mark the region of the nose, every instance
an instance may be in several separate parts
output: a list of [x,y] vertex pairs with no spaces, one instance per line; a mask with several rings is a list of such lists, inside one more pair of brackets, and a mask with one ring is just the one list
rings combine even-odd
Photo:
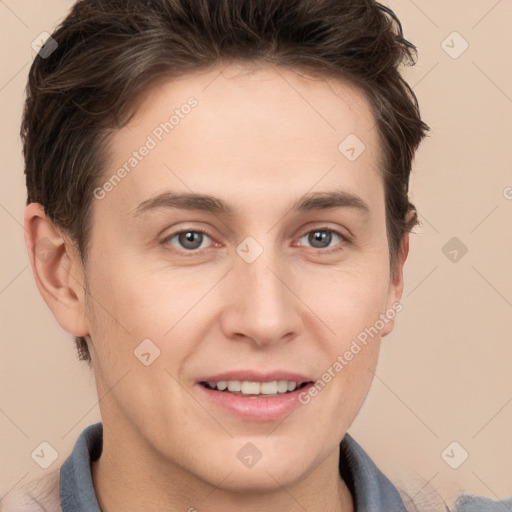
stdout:
[[221,316],[221,323],[224,334],[227,338],[240,341],[244,340],[260,347],[291,341],[302,332],[301,309],[304,305],[294,291],[295,285],[300,280],[300,276],[291,276],[291,272],[284,263],[279,261],[279,256],[272,254],[270,250],[266,249],[254,262],[249,263],[237,255],[235,256],[234,267],[229,274],[224,290],[224,305]]

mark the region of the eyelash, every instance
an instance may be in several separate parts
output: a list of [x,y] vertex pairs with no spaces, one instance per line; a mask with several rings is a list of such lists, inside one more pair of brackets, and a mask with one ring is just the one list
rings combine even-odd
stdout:
[[[301,238],[313,232],[324,232],[333,233],[341,238],[341,244],[346,244],[350,242],[349,238],[337,231],[326,227],[320,227],[307,231],[299,237]],[[165,244],[175,237],[181,234],[190,232],[195,233],[200,233],[206,235],[213,240],[213,236],[208,231],[201,229],[185,229],[173,233],[163,239],[162,243]],[[187,257],[202,255],[210,249],[208,248],[201,249],[183,250],[178,250],[179,253]],[[324,249],[318,248],[311,248],[313,251],[327,255],[340,251],[343,247],[336,247],[334,248],[328,248]]]

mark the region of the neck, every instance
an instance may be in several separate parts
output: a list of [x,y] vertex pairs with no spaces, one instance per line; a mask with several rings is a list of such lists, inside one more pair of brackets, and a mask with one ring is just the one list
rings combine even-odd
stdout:
[[[339,450],[335,450],[310,474],[300,480],[284,487],[274,478],[269,478],[272,485],[266,490],[234,491],[229,482],[232,472],[219,476],[218,481],[213,485],[167,460],[160,458],[150,450],[142,450],[136,436],[127,438],[103,428],[103,449],[100,458],[92,463],[92,478],[99,504],[103,512],[153,510],[198,512],[205,509],[211,512],[232,512],[241,510],[245,512],[268,511],[290,512],[300,510],[311,512],[355,512],[351,493],[338,473]],[[122,447],[131,446],[129,452]]]

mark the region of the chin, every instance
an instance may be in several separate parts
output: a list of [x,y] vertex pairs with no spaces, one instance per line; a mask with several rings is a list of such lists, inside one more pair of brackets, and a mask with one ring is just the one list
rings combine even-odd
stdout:
[[275,438],[271,444],[263,438],[259,440],[255,437],[235,442],[237,450],[225,449],[223,457],[216,454],[210,454],[211,460],[202,460],[202,468],[205,479],[209,484],[217,486],[221,481],[220,488],[235,493],[255,493],[272,492],[295,483],[307,477],[310,472],[319,464],[319,455],[305,450],[306,440],[289,440],[289,446],[281,446],[274,450],[272,445],[279,444],[279,440]]
[[[305,476],[296,467],[276,468],[270,460],[265,465],[260,461],[257,466],[250,469],[237,467],[226,468],[223,473],[225,480],[218,486],[223,490],[234,493],[253,494],[271,493],[291,485],[300,480]],[[210,483],[217,486],[222,478],[217,475]],[[227,476],[228,471],[232,472]]]

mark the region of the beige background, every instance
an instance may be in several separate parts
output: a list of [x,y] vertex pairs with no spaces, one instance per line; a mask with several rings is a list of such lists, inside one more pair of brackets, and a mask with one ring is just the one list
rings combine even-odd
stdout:
[[[510,150],[512,129],[512,0],[394,0],[386,2],[400,17],[406,37],[418,46],[420,56],[416,67],[404,71],[420,101],[422,115],[433,131],[418,153],[412,179],[412,200],[419,209],[422,225],[412,237],[410,254],[405,273],[404,310],[400,313],[394,333],[384,339],[376,377],[361,413],[349,431],[389,477],[405,480],[415,494],[427,481],[447,498],[454,486],[496,499],[512,495],[512,157]],[[24,244],[22,222],[25,192],[19,128],[25,82],[34,53],[30,44],[43,30],[51,33],[73,2],[61,0],[1,0],[0,5],[2,65],[0,79],[2,182],[0,193],[1,264],[0,273],[1,339],[0,437],[1,447],[0,497],[55,468],[65,460],[83,427],[100,420],[94,381],[85,364],[78,361],[72,337],[60,329],[36,289]],[[50,443],[60,456],[48,470],[40,469],[30,454],[43,440]],[[470,455],[458,469],[452,469],[440,455],[451,442],[457,441]],[[441,250],[454,235],[469,249],[459,261],[453,263]],[[463,49],[463,42],[454,30],[470,45],[457,59],[451,57]]]

